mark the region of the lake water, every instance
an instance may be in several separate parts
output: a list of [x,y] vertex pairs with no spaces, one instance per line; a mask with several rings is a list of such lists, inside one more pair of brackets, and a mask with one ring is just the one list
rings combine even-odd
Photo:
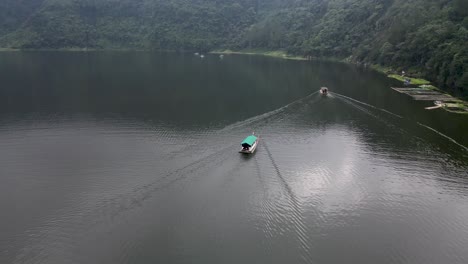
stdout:
[[[390,89],[395,82],[376,72],[339,63],[294,61],[254,56],[226,56],[208,55],[203,59],[190,54],[132,52],[27,52],[15,53],[3,52],[0,58],[0,263],[269,263],[435,263],[468,263],[468,116],[450,114],[441,110],[423,110],[432,103],[417,102]],[[243,156],[238,153],[242,139],[253,131],[260,136],[260,144],[255,155]],[[322,86],[328,86],[332,94],[324,98],[316,92]]]

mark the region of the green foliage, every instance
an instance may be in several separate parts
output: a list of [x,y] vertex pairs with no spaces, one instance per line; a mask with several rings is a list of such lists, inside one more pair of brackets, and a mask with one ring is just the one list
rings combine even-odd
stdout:
[[242,48],[265,48],[281,50],[304,56],[341,58],[360,63],[377,64],[400,71],[404,70],[410,74],[432,81],[439,86],[461,96],[468,96],[468,44],[468,0],[413,0],[409,1],[405,0],[299,0],[295,1],[287,1],[273,9],[249,30]]
[[16,0],[2,0],[0,3],[0,36],[10,33],[20,27],[22,23],[28,19],[41,5],[44,0],[24,0],[20,1]]
[[389,74],[388,77],[396,79],[402,81],[402,82],[406,80],[404,79],[409,79],[411,84],[416,85],[425,85],[430,84],[430,82],[426,80],[422,79],[414,78],[404,77],[400,75],[393,74]]
[[21,0],[1,0],[0,5],[0,48],[41,49],[67,49],[72,48],[87,49],[146,49],[196,51],[205,51],[217,49],[250,50],[277,50],[297,56],[339,58],[361,63],[376,64],[399,71],[404,70],[412,75],[430,80],[437,85],[459,95],[468,96],[468,0],[271,0]]
[[[155,49],[178,50],[199,50],[206,51],[218,47],[233,46],[240,41],[243,32],[255,22],[255,1],[251,0],[224,1],[210,0],[57,0],[48,0],[42,1],[34,0],[40,4],[35,9],[29,8],[30,12],[25,15],[21,22],[13,23],[16,28],[12,30],[13,26],[9,27],[1,27],[6,34],[0,35],[0,46],[7,47],[30,49],[88,48],[95,49]],[[14,13],[23,7],[21,1],[14,4],[13,0],[7,0],[10,4],[4,6],[7,13]],[[5,24],[10,20],[4,18]]]

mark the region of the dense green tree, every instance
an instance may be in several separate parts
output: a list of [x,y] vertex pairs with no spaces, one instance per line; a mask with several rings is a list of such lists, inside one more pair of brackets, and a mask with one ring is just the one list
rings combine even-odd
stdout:
[[147,49],[193,51],[206,51],[219,48],[281,50],[297,55],[317,57],[333,57],[356,62],[375,63],[399,69],[430,79],[440,86],[459,94],[468,95],[468,0],[20,0],[2,0],[0,4],[0,47],[42,49],[46,48]]

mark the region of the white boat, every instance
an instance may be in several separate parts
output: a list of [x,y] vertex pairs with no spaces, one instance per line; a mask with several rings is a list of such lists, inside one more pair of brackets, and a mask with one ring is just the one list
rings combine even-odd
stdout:
[[250,154],[254,153],[257,147],[260,139],[253,134],[243,140],[241,144],[242,147],[239,153]]
[[328,93],[328,88],[326,87],[321,87],[320,89],[320,93],[323,95],[327,95]]
[[434,105],[436,106],[426,107],[424,108],[427,110],[431,110],[441,108],[445,106],[445,104],[441,101],[434,101]]

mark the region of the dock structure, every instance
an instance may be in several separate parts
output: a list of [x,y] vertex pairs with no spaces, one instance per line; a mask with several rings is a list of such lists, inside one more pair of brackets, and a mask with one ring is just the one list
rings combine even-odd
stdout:
[[422,88],[400,88],[392,87],[393,90],[406,94],[412,97],[416,100],[423,101],[452,101],[455,99],[454,98],[450,96],[434,90],[430,90]]
[[424,109],[430,110],[440,108],[444,109],[451,112],[464,113],[468,113],[468,106],[465,104],[458,104],[462,102],[461,101],[447,94],[442,93],[438,91],[422,88],[410,88],[406,87],[402,88],[392,87],[392,89],[398,92],[411,96],[414,100],[423,101],[434,101],[437,105],[432,107],[427,107]]

